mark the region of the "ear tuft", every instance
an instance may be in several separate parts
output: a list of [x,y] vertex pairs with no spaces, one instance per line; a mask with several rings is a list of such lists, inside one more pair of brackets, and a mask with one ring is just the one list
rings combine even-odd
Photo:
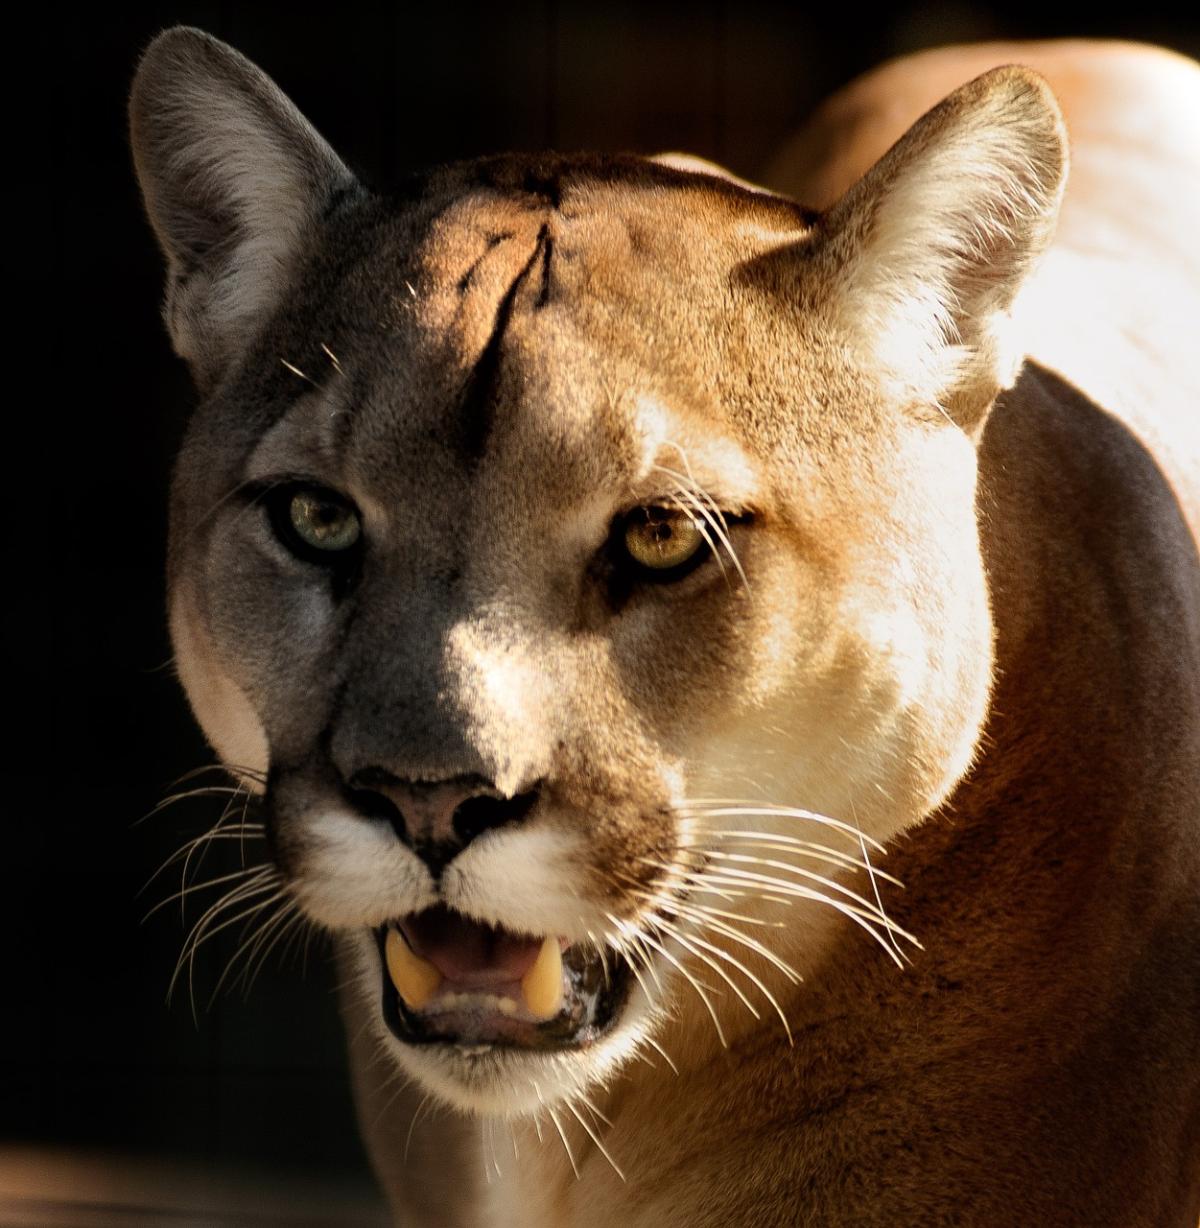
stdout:
[[1022,356],[1008,340],[1008,317],[1018,291],[1053,237],[1067,172],[1066,135],[1059,106],[1044,81],[1029,69],[1009,67],[993,70],[962,87],[925,115],[826,216],[827,242],[823,258],[834,287],[830,302],[839,325],[900,396],[940,407],[968,431],[976,432],[997,393],[1012,382]]
[[281,299],[313,224],[319,220],[333,194],[356,183],[341,161],[268,77],[236,51],[202,31],[178,26],[156,37],[142,57],[132,86],[129,109],[133,158],[146,209],[168,264],[165,316],[175,348],[189,363],[202,386],[216,378],[263,323],[269,310]]

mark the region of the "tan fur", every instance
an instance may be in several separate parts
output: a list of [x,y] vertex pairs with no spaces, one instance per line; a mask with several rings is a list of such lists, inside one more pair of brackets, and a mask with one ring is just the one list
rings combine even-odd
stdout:
[[[1200,844],[1197,575],[1196,553],[1144,448],[1053,380],[1009,398],[984,439],[983,511],[1001,672],[982,764],[942,812],[892,851],[885,865],[908,885],[894,915],[925,939],[926,950],[903,975],[878,958],[865,969],[851,933],[787,1007],[801,1044],[788,1049],[772,1020],[725,1053],[692,1000],[685,1042],[661,1041],[685,1073],[639,1066],[600,1104],[616,1124],[603,1139],[624,1170],[621,1182],[577,1128],[585,1179],[577,1181],[561,1153],[518,1125],[519,1164],[501,1130],[492,1212],[460,1221],[604,1228],[608,1225],[1035,1225],[1190,1228],[1200,1212],[1200,1114],[1196,1009],[1200,946],[1195,930]],[[1069,119],[1074,163],[1059,244],[1115,215],[1110,240],[1122,266],[1078,283],[1047,259],[1047,305],[1027,334],[1029,351],[1084,390],[1096,387],[1154,449],[1194,530],[1200,522],[1200,363],[1178,332],[1200,318],[1200,247],[1183,218],[1200,209],[1200,76],[1193,65],[1153,48],[1054,44],[950,49],[888,65],[835,97],[770,173],[767,182],[818,206],[834,201],[922,111],[959,84],[998,63],[1028,63],[1047,76]],[[1152,486],[1171,545],[1165,556],[1192,593],[1175,641],[1140,643],[1134,664],[1115,659],[1119,637],[1099,579],[1120,503],[1106,507],[1104,491],[1121,481]],[[1156,591],[1163,556],[1139,559],[1124,551],[1115,588],[1136,603]],[[1161,712],[1151,694],[1109,696],[1111,671],[1177,680],[1183,695]],[[1043,782],[1037,766],[1068,754],[1078,761],[1067,782]],[[1105,476],[1080,463],[1081,435],[1096,435]],[[1071,790],[1090,793],[1097,774],[1108,781],[1095,810],[1083,811]],[[1006,784],[1025,775],[1039,786],[1014,804],[1003,798]],[[956,862],[978,882],[967,900],[955,882]],[[1064,540],[1044,542],[1044,520],[1070,525]],[[1162,810],[1148,831],[1140,820],[1151,793]],[[1063,661],[1055,647],[1064,635],[1079,645]],[[1106,345],[1078,325],[1103,324]],[[1055,365],[1056,342],[1076,361]],[[1083,723],[1095,738],[1063,737]],[[1161,279],[1169,288],[1142,302]]]
[[[271,804],[281,880],[310,918],[336,934],[360,1119],[399,1224],[517,1226],[753,1225],[1194,1228],[1200,1205],[1200,352],[1191,333],[1200,314],[1200,69],[1166,53],[1118,44],[952,48],[884,66],[830,101],[774,169],[770,185],[826,209],[819,217],[680,161],[605,176],[579,163],[562,172],[551,207],[526,199],[537,170],[447,170],[417,219],[372,214],[339,244],[383,255],[342,266],[306,236],[278,249],[270,285],[239,286],[264,202],[293,171],[282,156],[263,197],[235,158],[232,177],[243,229],[216,284],[238,308],[243,352],[202,311],[186,334],[218,338],[193,363],[214,396],[184,447],[173,517],[173,635],[194,709],[218,751],[274,768]],[[636,928],[661,940],[617,1028],[590,1048],[551,1057],[401,1045],[380,1021],[378,957],[366,929],[439,900],[483,921],[617,947]],[[421,781],[477,772],[508,793],[547,782],[529,822],[471,844],[434,884],[408,850],[348,812],[329,779],[367,763]],[[728,515],[750,510],[716,565],[613,611],[584,574],[615,513],[679,496],[692,480]],[[354,499],[378,559],[355,621],[284,556],[259,519],[226,503],[237,482],[306,472]],[[220,165],[219,142],[165,126],[162,156],[137,144],[186,63],[188,98],[214,88],[208,58],[258,100],[274,98],[252,68],[194,32],[170,32],[148,53],[134,90],[135,150],[167,254],[195,222],[155,214],[175,167]],[[469,466],[446,415],[480,360],[507,287],[514,286],[488,435]],[[646,920],[651,907],[690,906],[682,878],[699,849],[751,944],[683,920],[677,943]],[[787,853],[789,838],[836,844],[905,884]],[[855,907],[858,914],[737,879],[754,865]],[[344,171],[309,129],[269,147],[297,146],[328,181]],[[706,795],[815,812],[704,817]],[[227,443],[241,407],[277,406],[240,454]],[[716,827],[773,835],[749,863]],[[553,277],[520,280],[551,235]],[[311,387],[285,392],[278,360],[299,368]],[[326,342],[337,367],[312,380],[309,366]],[[243,108],[228,105],[220,123],[241,132]],[[721,991],[708,1013],[695,976]]]

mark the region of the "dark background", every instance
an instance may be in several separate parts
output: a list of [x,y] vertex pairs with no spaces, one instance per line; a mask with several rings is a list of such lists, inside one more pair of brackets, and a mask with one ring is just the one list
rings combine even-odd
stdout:
[[[185,370],[171,355],[158,315],[162,270],[131,179],[123,101],[139,50],[160,27],[186,21],[228,40],[272,74],[353,167],[380,184],[409,166],[511,148],[690,149],[754,178],[773,150],[822,95],[889,55],[954,40],[1078,35],[1144,38],[1200,55],[1197,10],[1123,6],[1115,16],[1042,4],[900,3],[876,12],[851,5],[550,3],[482,8],[443,3],[408,9],[348,4],[307,8],[218,4],[98,7],[84,17],[47,19],[35,43],[10,42],[7,66],[25,84],[9,126],[32,132],[41,156],[24,206],[51,234],[33,253],[33,278],[53,305],[32,321],[42,342],[25,354],[8,347],[6,369],[34,367],[39,395],[12,399],[4,428],[11,536],[33,559],[10,569],[9,609],[21,627],[4,638],[18,731],[10,735],[10,802],[3,856],[11,914],[0,1008],[7,1037],[0,1050],[0,1139],[79,1144],[333,1172],[361,1171],[326,949],[315,943],[306,962],[272,957],[249,996],[227,991],[208,1010],[207,997],[236,944],[217,938],[197,959],[198,1026],[183,992],[166,1006],[165,988],[185,933],[176,904],[141,924],[145,911],[177,886],[177,872],[137,895],[157,864],[221,814],[221,798],[182,803],[135,827],[186,771],[210,760],[171,673],[163,612],[164,513],[170,462],[192,397]],[[215,895],[207,892],[187,912],[192,921]],[[212,858],[202,876],[233,864]]]

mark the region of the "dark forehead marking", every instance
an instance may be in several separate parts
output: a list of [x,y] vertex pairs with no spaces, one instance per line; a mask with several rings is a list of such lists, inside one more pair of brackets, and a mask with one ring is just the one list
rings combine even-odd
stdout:
[[549,226],[544,222],[539,231],[534,248],[501,299],[496,311],[490,336],[466,383],[462,396],[460,413],[463,426],[463,443],[468,456],[475,461],[482,455],[493,424],[495,408],[495,387],[500,367],[503,338],[511,317],[516,296],[521,286],[549,245]]
[[501,231],[489,236],[484,249],[458,281],[457,286],[460,295],[465,293],[470,287],[480,266],[492,250],[500,244],[511,239],[514,234],[510,231]]
[[534,306],[536,310],[540,310],[548,304],[550,298],[551,284],[551,264],[553,256],[554,246],[553,236],[547,233],[541,247],[542,255],[542,267],[541,271],[542,283]]

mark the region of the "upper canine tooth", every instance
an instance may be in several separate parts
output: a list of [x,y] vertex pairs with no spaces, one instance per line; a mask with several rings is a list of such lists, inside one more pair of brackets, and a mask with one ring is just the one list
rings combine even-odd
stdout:
[[427,1004],[440,985],[443,979],[441,972],[432,964],[416,955],[397,931],[389,926],[385,939],[385,955],[387,968],[391,981],[405,1003],[411,1009],[420,1009]]
[[559,1012],[563,999],[563,970],[561,949],[557,938],[551,934],[545,938],[535,961],[523,978],[521,983],[526,1005],[531,1013],[539,1018],[548,1019]]

